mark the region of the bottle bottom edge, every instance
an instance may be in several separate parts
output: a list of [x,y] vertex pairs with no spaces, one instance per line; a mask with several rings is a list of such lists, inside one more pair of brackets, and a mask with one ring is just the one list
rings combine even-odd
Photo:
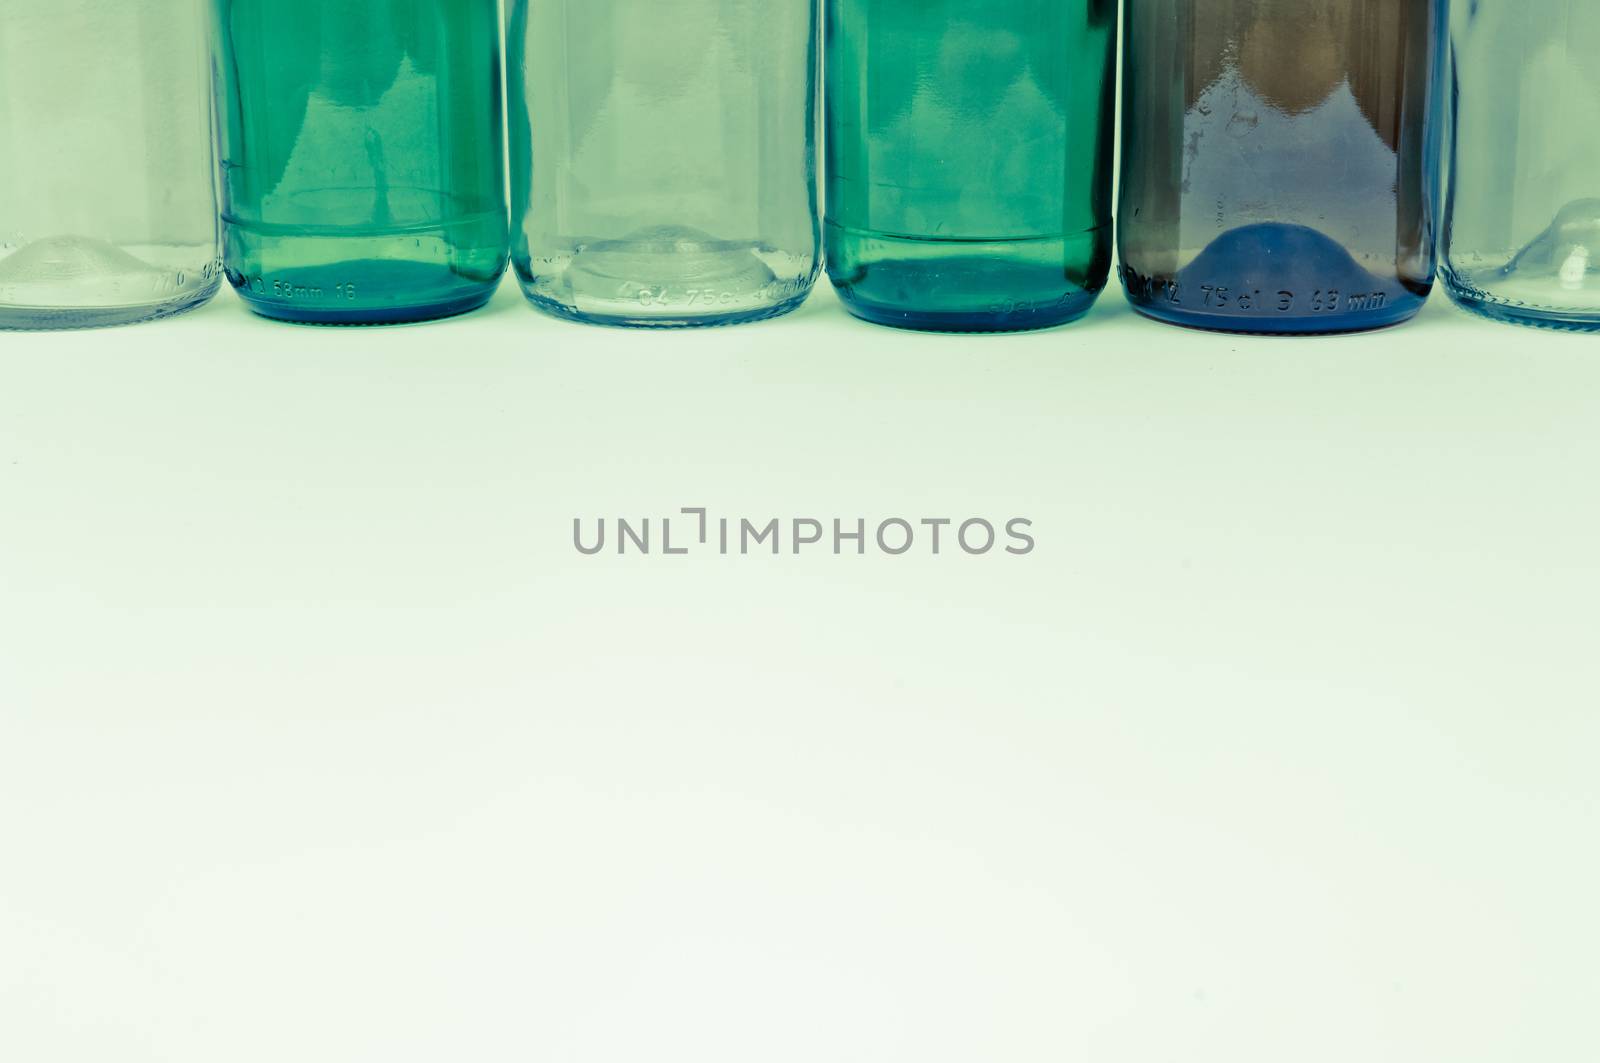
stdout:
[[1129,295],[1129,304],[1142,316],[1159,323],[1197,331],[1250,336],[1337,336],[1379,331],[1404,325],[1419,313],[1426,300],[1419,297],[1414,303],[1395,304],[1381,312],[1358,317],[1347,315],[1337,317],[1256,318],[1224,314],[1208,314],[1163,308],[1159,301],[1144,301]]
[[847,285],[834,282],[841,303],[852,316],[869,323],[905,331],[976,335],[989,334],[1011,334],[1044,331],[1068,325],[1081,320],[1093,307],[1101,294],[1099,290],[1074,293],[1045,307],[1014,310],[936,310],[900,304],[890,304],[864,297]]
[[582,310],[527,290],[525,284],[524,295],[533,308],[549,316],[565,321],[594,326],[633,330],[677,331],[728,327],[756,323],[790,314],[804,304],[812,293],[808,290],[781,302],[736,311],[698,315],[681,314],[677,315],[650,316]]
[[220,277],[208,284],[176,298],[118,307],[49,307],[0,304],[0,331],[33,331],[42,332],[106,329],[142,324],[180,315],[197,309],[209,302],[220,291]]
[[280,323],[318,327],[377,327],[421,323],[460,316],[478,310],[487,304],[495,293],[496,286],[491,285],[481,290],[445,299],[437,299],[411,304],[343,309],[304,308],[277,301],[254,298],[243,289],[236,289],[243,303],[257,316]]
[[961,239],[903,236],[849,227],[831,218],[828,223],[828,274],[840,299],[853,316],[880,325],[914,331],[967,334],[1029,332],[1061,327],[1082,318],[1097,301],[1110,276],[1111,246],[1106,225],[1080,231],[1029,236]]
[[1522,327],[1576,333],[1600,333],[1600,309],[1588,310],[1530,306],[1498,299],[1488,293],[1459,281],[1447,272],[1445,276],[1445,287],[1452,301],[1463,310],[1498,323]]

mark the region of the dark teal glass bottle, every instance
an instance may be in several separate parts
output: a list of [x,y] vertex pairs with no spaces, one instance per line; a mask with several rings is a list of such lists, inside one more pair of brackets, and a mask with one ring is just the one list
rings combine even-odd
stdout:
[[226,273],[250,307],[267,317],[312,324],[381,324],[444,317],[478,308],[494,293],[509,257],[504,167],[499,6],[496,0],[214,0]]
[[827,0],[827,264],[831,279],[850,312],[883,325],[941,331],[1010,331],[1059,325],[1085,314],[1107,282],[1111,259],[1111,192],[1116,4],[1110,0]]

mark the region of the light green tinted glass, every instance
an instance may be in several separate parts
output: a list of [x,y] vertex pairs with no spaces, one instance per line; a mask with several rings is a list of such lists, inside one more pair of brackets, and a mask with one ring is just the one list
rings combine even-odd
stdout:
[[559,316],[605,324],[662,327],[726,324],[774,316],[799,306],[813,286],[820,256],[815,167],[819,31],[815,0],[512,0],[509,35],[513,197],[517,226],[513,263],[533,304]]
[[220,279],[211,144],[211,111],[205,58],[203,6],[196,0],[0,0],[0,328],[68,328],[124,324],[169,315],[203,303],[215,293]]
[[1595,0],[1478,0],[1458,3],[1452,31],[1455,63],[1454,152],[1445,236],[1446,283],[1456,302],[1491,317],[1526,324],[1600,330],[1600,3]]
[[1084,314],[1107,282],[1111,255],[1110,202],[1116,7],[1106,0],[828,0],[827,251],[829,274],[851,311],[880,323],[928,329],[997,330],[1044,327]]
[[254,309],[269,316],[308,323],[351,324],[418,320],[471,310],[489,299],[505,267],[507,242],[503,166],[498,5],[496,0],[215,0],[227,276]]

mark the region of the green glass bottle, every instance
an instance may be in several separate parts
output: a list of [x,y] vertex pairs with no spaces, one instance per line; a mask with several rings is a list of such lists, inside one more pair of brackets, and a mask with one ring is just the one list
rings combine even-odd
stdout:
[[502,113],[499,6],[496,0],[213,0],[226,274],[253,309],[271,318],[315,324],[373,324],[423,320],[474,310],[492,296],[508,260]]
[[1085,314],[1107,282],[1110,266],[1116,0],[827,0],[827,262],[830,276],[847,308],[862,318],[900,327],[950,331],[1008,331],[1057,325]]

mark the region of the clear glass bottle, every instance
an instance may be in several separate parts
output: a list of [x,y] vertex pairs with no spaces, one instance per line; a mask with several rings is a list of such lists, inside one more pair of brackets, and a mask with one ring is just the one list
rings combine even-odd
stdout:
[[1436,212],[1448,0],[1128,0],[1121,202],[1118,215],[1121,274],[1131,302],[1148,316],[1178,324],[1236,332],[1308,333],[1351,331],[1397,324],[1419,311],[1434,283]]
[[195,307],[214,295],[220,279],[203,9],[198,0],[5,0],[0,7],[0,328],[48,329],[119,325],[161,317]]
[[1000,331],[1047,327],[1075,319],[1087,311],[1107,282],[1111,258],[1111,179],[1117,8],[1114,0],[992,0],[980,5],[961,0],[827,0],[827,258],[829,274],[845,305],[859,317],[892,326],[949,331]]
[[1458,10],[1453,28],[1455,85],[1453,153],[1444,240],[1446,287],[1459,304],[1493,318],[1526,324],[1600,330],[1600,3],[1595,0],[1475,0]]
[[499,8],[497,0],[214,0],[226,275],[254,311],[272,318],[312,324],[374,324],[426,320],[471,311],[486,302],[497,288],[509,255],[504,167]]
[[515,267],[525,292],[536,306],[562,317],[611,325],[674,327],[728,324],[776,316],[801,305],[815,282],[821,257],[815,169],[819,32],[816,0],[682,0],[642,3],[626,0],[512,0],[508,33]]

